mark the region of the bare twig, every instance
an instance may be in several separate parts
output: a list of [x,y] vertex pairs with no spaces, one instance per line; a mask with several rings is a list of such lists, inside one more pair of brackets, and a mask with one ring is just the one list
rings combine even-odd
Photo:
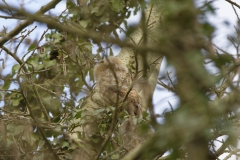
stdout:
[[240,10],[240,5],[239,5],[236,3],[230,0],[224,0],[235,6],[239,8]]
[[30,33],[34,31],[37,27],[36,25],[32,30],[28,31],[29,32],[25,35],[23,35],[23,36],[18,44],[15,48],[14,53],[16,56],[17,52],[17,51],[20,45],[25,39],[28,35],[29,36]]
[[[12,30],[3,36],[0,40],[0,46],[3,46],[4,44],[5,43],[16,35],[20,32],[26,27],[34,22],[34,18],[33,20],[32,17],[29,17],[28,19],[21,23]],[[56,6],[61,0],[53,0],[46,5],[40,8],[34,15],[34,16],[38,16],[43,14]],[[10,9],[10,7],[6,6],[0,6],[3,7]]]
[[[84,28],[79,25],[76,28],[76,24],[70,22],[63,25],[63,24],[56,21],[57,20],[53,18],[48,16],[40,16],[35,14],[31,14],[26,12],[24,12],[15,8],[12,8],[12,9],[17,11],[20,13],[33,19],[36,21],[47,24],[54,27],[59,30],[63,30],[67,32],[75,35],[79,35],[90,38],[97,41],[104,41],[110,43],[114,43],[120,46],[120,47],[124,46],[126,47],[130,47],[138,51],[147,52],[145,51],[152,52],[157,52],[157,53],[161,52],[163,54],[167,52],[164,49],[163,51],[163,47],[157,47],[150,44],[149,46],[145,45],[138,45],[127,42],[112,38],[113,37],[106,37],[105,35],[104,39],[101,34],[97,32],[92,30],[90,31],[88,31]],[[0,46],[6,42],[7,40],[4,40],[3,38],[1,39],[0,40]],[[6,39],[6,36],[9,36],[10,32],[4,36]],[[6,7],[4,6],[0,5],[0,7]],[[8,38],[8,41],[10,39],[12,38]]]
[[21,65],[24,63],[19,59],[19,57],[16,57],[18,56],[9,50],[4,46],[0,47],[8,54],[12,57]]
[[237,16],[238,20],[240,20],[240,19],[236,10],[233,4],[232,7],[234,11],[236,16]]

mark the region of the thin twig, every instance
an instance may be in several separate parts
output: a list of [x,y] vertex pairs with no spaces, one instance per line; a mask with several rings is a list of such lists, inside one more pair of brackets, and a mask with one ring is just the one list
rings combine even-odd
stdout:
[[230,0],[224,0],[235,6],[239,8],[240,10],[240,5],[239,5],[236,3]]
[[236,16],[237,16],[238,20],[240,20],[240,19],[236,10],[233,4],[232,7],[234,11]]
[[[2,46],[9,40],[15,36],[20,32],[26,27],[33,23],[34,21],[35,20],[31,18],[33,17],[29,17],[29,18],[15,27],[15,28],[3,36],[0,40],[0,46]],[[47,4],[46,5],[41,7],[34,15],[34,16],[38,16],[38,17],[56,6],[61,0],[53,0]],[[1,7],[4,7],[10,9],[12,8],[8,6],[2,6],[1,4]]]
[[24,63],[18,58],[20,57],[17,57],[14,53],[9,50],[4,46],[0,47],[8,54],[17,61],[20,65]]
[[37,27],[36,25],[32,30],[28,31],[29,32],[25,35],[23,35],[23,36],[18,44],[15,48],[14,53],[16,56],[17,52],[17,51],[22,42],[24,41],[27,36],[29,36],[30,33],[34,31]]
[[[17,11],[24,15],[29,17],[35,20],[36,21],[50,25],[55,27],[55,29],[62,30],[75,35],[81,35],[81,36],[90,38],[97,41],[104,41],[110,43],[114,43],[120,46],[120,47],[124,46],[126,47],[130,47],[136,50],[137,51],[142,51],[146,52],[146,51],[150,52],[163,53],[161,54],[168,53],[161,47],[157,46],[157,47],[150,44],[149,46],[145,45],[137,45],[127,42],[116,39],[113,38],[109,36],[103,38],[101,34],[97,32],[92,30],[90,31],[88,31],[84,28],[79,25],[79,27],[74,26],[73,23],[66,23],[66,25],[63,25],[63,24],[56,21],[57,20],[48,16],[40,16],[33,14],[32,14],[18,10],[19,9],[12,8],[12,9]],[[9,36],[10,31],[8,34],[4,35],[5,38],[0,39],[0,46],[4,44],[6,42],[5,40],[6,36]],[[0,7],[6,7],[1,5],[0,5]],[[8,40],[10,39],[9,37]]]

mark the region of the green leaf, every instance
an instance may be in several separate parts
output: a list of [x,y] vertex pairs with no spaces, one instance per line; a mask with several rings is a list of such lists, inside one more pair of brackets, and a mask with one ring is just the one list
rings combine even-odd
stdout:
[[99,6],[96,6],[92,8],[91,13],[91,14],[96,13],[98,12],[99,8]]
[[120,158],[119,154],[113,154],[111,157],[111,159],[119,159]]
[[145,110],[142,114],[142,115],[144,119],[148,117],[149,115]]
[[68,147],[67,148],[69,147],[69,143],[65,141],[64,141],[61,147],[62,148]]
[[106,8],[103,4],[98,11],[98,12],[95,13],[96,16],[102,16],[100,15],[104,16],[101,14],[103,14],[106,9]]
[[111,47],[110,50],[110,56],[114,56],[112,49]]
[[13,107],[14,106],[18,106],[18,105],[20,101],[20,99],[13,99],[12,102]]
[[125,7],[124,1],[120,0],[109,0],[111,9],[116,12],[118,12],[116,13],[122,12]]
[[14,122],[11,123],[7,125],[7,129],[9,132],[10,133],[14,135],[14,136],[17,135],[18,135],[23,132],[25,126],[24,126],[21,124]]
[[15,64],[12,68],[12,74],[13,76],[16,72],[17,74],[18,69],[19,71],[20,65],[19,64]]
[[82,112],[83,111],[78,111],[80,112],[77,112],[76,116],[75,114],[76,119],[77,119],[81,118]]
[[89,43],[84,46],[90,51],[92,50],[92,45]]
[[59,132],[61,132],[62,128],[61,130],[61,126],[56,126],[58,127],[54,128],[54,131]]
[[28,66],[31,68],[34,67],[34,69],[38,70],[36,69],[42,69],[42,64],[39,64],[39,56],[35,54],[35,55],[31,57],[28,61],[28,63],[32,64]]
[[89,20],[82,20],[79,22],[82,27],[86,28],[89,22]]
[[51,36],[50,32],[49,34],[48,32],[45,36],[46,39],[50,38]]
[[201,26],[203,26],[203,30],[207,36],[211,36],[215,30],[214,26],[209,23],[205,23]]
[[[2,88],[3,89],[8,90],[10,86],[12,81],[8,80],[6,80],[5,79],[4,84]],[[10,75],[8,76],[6,76],[6,78],[10,77]]]
[[45,143],[45,141],[41,140],[39,140],[38,146],[40,150]]
[[52,38],[54,43],[58,43],[62,41],[63,38],[61,34],[57,33],[53,33],[51,37]]
[[43,66],[46,68],[52,67],[52,66],[56,65],[56,60],[47,60],[43,61]]
[[36,43],[34,43],[30,45],[28,49],[28,51],[30,51],[36,48]]
[[67,8],[72,8],[76,6],[74,2],[71,0],[67,0],[66,4]]
[[24,133],[24,137],[23,135],[22,138],[24,141],[25,139],[27,143],[31,146],[33,146],[33,144],[34,144],[36,140],[33,136],[32,134],[26,133],[26,130]]
[[100,133],[102,137],[106,132],[106,124],[101,124]]
[[233,63],[234,59],[231,55],[227,54],[219,54],[214,60],[215,63],[217,67],[221,68],[222,66]]
[[52,49],[53,51],[52,47],[46,45],[45,47],[44,45],[44,54],[48,54]]

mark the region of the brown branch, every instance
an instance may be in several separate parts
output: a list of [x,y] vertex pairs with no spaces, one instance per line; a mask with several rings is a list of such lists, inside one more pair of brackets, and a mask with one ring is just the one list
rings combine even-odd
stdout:
[[239,5],[236,3],[230,0],[224,0],[235,6],[239,8],[240,10],[240,5]]
[[[49,16],[40,16],[35,14],[31,14],[17,9],[15,8],[10,8],[16,11],[25,16],[29,17],[34,20],[54,27],[55,29],[62,30],[71,34],[78,35],[80,35],[84,37],[90,38],[97,41],[104,41],[109,43],[113,43],[118,45],[121,47],[130,47],[138,51],[147,52],[145,51],[157,53],[161,52],[163,54],[167,52],[168,51],[163,50],[163,47],[155,46],[154,46],[150,44],[149,46],[143,45],[132,44],[128,42],[123,41],[116,39],[113,38],[109,36],[103,38],[102,34],[101,34],[98,32],[91,30],[87,30],[79,25],[76,28],[76,24],[72,23],[63,23],[65,24],[55,21],[57,20]],[[2,44],[2,38],[0,41],[0,47]],[[6,7],[1,5],[0,5],[0,7]]]
[[214,154],[215,158],[214,156],[212,159],[216,158],[215,159],[224,153],[225,149],[229,146],[230,140],[229,136],[228,138],[221,146]]
[[[0,40],[0,46],[2,46],[9,40],[15,36],[20,32],[26,27],[33,23],[34,21],[35,20],[31,18],[33,17],[29,17],[29,18],[21,23],[12,30],[3,36]],[[34,16],[38,16],[43,14],[56,6],[61,0],[53,0],[46,5],[41,7],[34,15]],[[6,8],[11,9],[11,8],[7,6],[3,6],[1,5],[2,9],[3,7]]]
[[18,58],[20,57],[18,57],[4,46],[1,46],[2,49],[13,58],[21,65],[24,63],[21,61],[22,60]]
[[240,20],[240,19],[236,10],[233,4],[232,7],[234,11],[236,16],[237,16],[238,20]]
[[22,17],[15,15],[17,16],[8,16],[0,15],[0,18],[9,19],[14,19],[25,20],[26,18],[27,17]]
[[44,115],[45,120],[49,122],[51,122],[51,120],[49,116],[46,108],[43,103],[39,94],[35,85],[31,86],[33,87],[36,97],[36,99],[38,102],[40,106],[40,108]]

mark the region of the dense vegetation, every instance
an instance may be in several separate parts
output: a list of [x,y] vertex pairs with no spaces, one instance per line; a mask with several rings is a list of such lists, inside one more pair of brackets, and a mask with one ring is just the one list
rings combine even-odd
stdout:
[[[239,75],[239,67],[240,25],[235,27],[235,36],[229,36],[229,43],[236,49],[235,53],[229,53],[213,42],[215,27],[208,20],[208,15],[216,13],[211,1],[206,0],[199,7],[194,0],[166,0],[146,2],[142,0],[66,0],[66,8],[58,15],[52,15],[49,11],[62,1],[52,0],[34,13],[29,13],[27,9],[13,7],[4,1],[0,5],[0,18],[9,20],[14,19],[20,23],[10,29],[1,24],[0,41],[0,64],[0,98],[2,107],[0,109],[0,159],[6,160],[17,159],[117,159],[133,160],[142,159],[170,159],[211,160],[216,159],[224,153],[228,153],[227,159],[234,155],[239,158],[239,150],[237,146],[239,137],[239,108],[240,104]],[[122,48],[117,57],[127,66],[132,82],[123,101],[113,105],[105,104],[103,108],[90,110],[92,103],[91,97],[97,92],[93,74],[94,66],[109,56],[117,55],[113,49],[114,43]],[[152,98],[156,86],[160,87],[175,94],[181,101],[175,106],[170,106],[173,110],[158,114],[154,113]],[[121,126],[127,118],[138,124],[136,131],[131,132],[131,137],[140,136],[141,142],[129,148],[123,142],[127,140],[121,137]],[[130,112],[124,111],[124,102],[132,89],[137,91],[141,98],[141,115],[131,117]],[[168,65],[175,71],[158,78],[160,65],[163,57],[165,57]],[[140,12],[142,16],[138,26],[132,26],[126,22],[132,13]],[[89,137],[84,137],[82,127],[92,123],[97,126]],[[47,29],[41,32],[40,38],[34,39],[33,32],[46,23]],[[226,5],[232,5],[237,17],[240,6],[231,0],[226,0]],[[164,123],[160,124],[156,119],[164,116]],[[93,117],[91,122],[86,117],[86,111]],[[98,47],[96,55],[92,53],[93,46]],[[208,63],[216,72],[209,72]],[[120,31],[126,38],[120,38]],[[6,67],[10,60],[12,65]],[[166,151],[170,154],[165,156]],[[219,137],[225,139],[220,141]]]

